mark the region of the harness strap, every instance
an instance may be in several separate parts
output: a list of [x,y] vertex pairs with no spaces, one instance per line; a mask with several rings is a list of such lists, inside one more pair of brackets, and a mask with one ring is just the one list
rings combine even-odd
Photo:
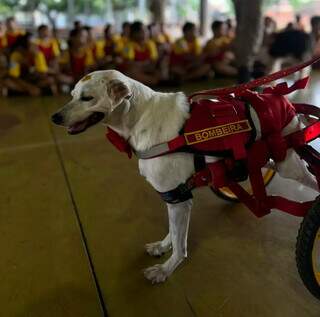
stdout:
[[205,168],[200,171],[192,175],[186,182],[181,184],[174,189],[166,192],[158,192],[163,200],[167,203],[171,204],[175,204],[183,202],[193,198],[192,191],[194,189],[197,187],[206,186],[211,182],[211,171],[207,168]]
[[273,81],[277,80],[292,74],[319,61],[320,60],[320,56],[316,56],[310,60],[303,63],[277,72],[257,79],[250,82],[241,85],[224,88],[220,88],[200,91],[193,94],[188,98],[190,102],[194,101],[196,97],[201,97],[223,96],[233,94],[238,95],[246,90],[250,90],[269,83]]
[[160,195],[162,199],[163,200],[167,203],[171,204],[175,204],[183,202],[193,198],[192,191],[193,187],[192,189],[188,184],[188,182],[184,183],[179,185],[179,186],[172,190],[165,192],[159,192]]
[[195,171],[198,172],[204,169],[205,169],[206,165],[206,163],[205,156],[201,154],[195,153],[194,156],[194,163]]
[[310,78],[309,76],[306,77],[296,81],[291,87],[289,87],[287,82],[283,82],[278,84],[274,87],[270,86],[265,88],[262,93],[271,94],[286,95],[294,91],[299,90],[306,88]]
[[310,125],[309,125],[303,129],[285,136],[285,139],[288,147],[291,147],[297,149],[302,146],[314,140],[319,137],[320,133],[320,108],[312,105],[306,104],[294,103],[293,105],[295,108],[297,113],[302,114],[309,116],[313,116],[319,119],[311,118],[309,119]]
[[186,145],[186,140],[184,136],[185,135],[180,135],[166,143],[162,143],[154,146],[148,150],[144,151],[135,151],[137,158],[142,159],[148,159],[164,155],[174,151]]

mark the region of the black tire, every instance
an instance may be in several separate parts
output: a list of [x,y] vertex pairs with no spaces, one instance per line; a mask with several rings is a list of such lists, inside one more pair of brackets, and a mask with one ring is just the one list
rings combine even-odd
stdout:
[[[318,196],[314,203],[314,204],[302,221],[298,234],[296,246],[296,263],[299,274],[304,284],[313,296],[320,300],[320,279],[317,280],[316,276],[314,258],[314,253],[313,255],[315,244],[319,248],[317,237],[319,235],[320,221],[320,196]],[[319,269],[320,270],[317,264],[317,273]]]
[[[212,187],[209,188],[214,192],[212,193],[214,193],[220,198],[226,201],[232,202],[235,203],[239,202],[239,199],[234,195],[226,194],[223,189],[216,189]],[[268,178],[266,182],[265,181],[265,186],[268,186],[272,180],[276,172],[272,170],[268,170],[269,173],[272,173]]]

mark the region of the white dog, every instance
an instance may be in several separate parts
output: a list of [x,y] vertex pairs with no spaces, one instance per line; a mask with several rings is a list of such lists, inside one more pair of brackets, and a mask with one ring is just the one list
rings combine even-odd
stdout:
[[[67,128],[70,134],[76,134],[101,121],[124,137],[135,151],[144,151],[158,144],[169,141],[178,135],[186,120],[189,116],[189,104],[187,98],[182,92],[174,93],[161,93],[155,91],[115,70],[105,70],[91,73],[78,82],[72,92],[72,100],[52,116],[52,121]],[[187,236],[192,203],[192,199],[176,204],[167,204],[169,221],[169,233],[163,240],[145,245],[146,251],[153,256],[158,256],[172,249],[172,255],[165,263],[156,265],[146,269],[144,273],[145,277],[154,283],[163,282],[187,256]],[[151,159],[139,160],[139,166],[140,172],[157,191],[164,192],[171,190],[187,180],[194,172],[193,154],[183,153],[175,153]],[[317,183],[295,152],[289,150],[285,161],[275,166],[282,177],[294,179],[311,188],[318,190]],[[301,128],[302,124],[296,116],[283,131],[284,135]],[[251,113],[259,136],[259,121],[255,112],[252,108]],[[218,158],[207,158],[212,161]]]

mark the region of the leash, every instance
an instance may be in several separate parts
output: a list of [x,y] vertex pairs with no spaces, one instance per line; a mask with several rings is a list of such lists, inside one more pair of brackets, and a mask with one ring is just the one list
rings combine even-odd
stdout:
[[306,67],[310,66],[316,62],[320,61],[320,54],[307,61],[301,64],[293,66],[283,70],[281,70],[272,74],[264,76],[260,78],[254,80],[248,83],[243,84],[224,88],[220,88],[198,91],[200,92],[196,92],[188,97],[190,103],[195,97],[202,96],[224,96],[232,94],[238,95],[247,90],[250,90],[290,75],[301,70]]

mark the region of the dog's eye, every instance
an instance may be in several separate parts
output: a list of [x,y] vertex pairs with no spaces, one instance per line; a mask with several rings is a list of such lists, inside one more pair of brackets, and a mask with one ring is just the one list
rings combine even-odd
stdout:
[[91,96],[82,96],[81,98],[81,102],[82,101],[86,102],[91,100],[94,98]]

